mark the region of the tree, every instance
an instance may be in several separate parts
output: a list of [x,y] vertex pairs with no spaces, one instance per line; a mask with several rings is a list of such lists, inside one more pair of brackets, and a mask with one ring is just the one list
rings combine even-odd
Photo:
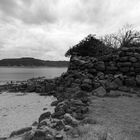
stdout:
[[118,39],[117,41],[115,38],[116,35],[114,34],[107,34],[104,36],[100,37],[100,39],[103,43],[104,41],[104,44],[108,47],[114,47],[112,48],[117,49],[119,45]]
[[140,32],[137,31],[133,29],[132,25],[126,25],[121,29],[119,30],[118,35],[116,35],[115,39],[119,41],[120,45],[120,47],[129,47],[138,46],[136,45],[140,44]]
[[127,47],[140,46],[140,32],[137,31],[133,29],[132,25],[127,24],[127,25],[124,26],[120,29],[119,30],[117,33],[109,34],[106,35],[100,38],[104,43],[106,46],[116,48],[123,47]]

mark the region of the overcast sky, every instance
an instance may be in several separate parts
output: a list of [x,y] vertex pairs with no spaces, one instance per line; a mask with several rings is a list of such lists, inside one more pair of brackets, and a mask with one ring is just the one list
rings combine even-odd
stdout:
[[50,60],[62,60],[66,59],[64,55],[66,51],[69,47],[74,45],[82,39],[89,34],[95,34],[100,35],[117,31],[120,27],[127,23],[129,24],[133,24],[136,28],[140,28],[140,0],[0,0],[0,59],[6,58],[21,57],[33,57],[41,59]]

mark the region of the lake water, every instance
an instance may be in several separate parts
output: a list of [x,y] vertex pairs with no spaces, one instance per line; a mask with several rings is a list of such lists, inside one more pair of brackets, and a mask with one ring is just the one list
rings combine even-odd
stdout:
[[26,80],[32,78],[38,77],[42,77],[45,76],[47,78],[52,78],[60,76],[63,72],[66,72],[67,68],[65,67],[60,68],[56,67],[36,67],[32,68],[14,67],[0,67],[0,80],[1,82],[10,81],[21,81]]

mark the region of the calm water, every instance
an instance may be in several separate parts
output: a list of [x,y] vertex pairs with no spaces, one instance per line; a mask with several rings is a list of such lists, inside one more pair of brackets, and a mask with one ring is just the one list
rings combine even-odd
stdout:
[[30,68],[8,67],[0,67],[0,80],[1,82],[10,81],[21,81],[26,80],[32,78],[38,77],[42,77],[45,76],[47,78],[53,78],[59,76],[64,72],[66,72],[67,68],[65,67],[61,68],[55,67],[42,67]]

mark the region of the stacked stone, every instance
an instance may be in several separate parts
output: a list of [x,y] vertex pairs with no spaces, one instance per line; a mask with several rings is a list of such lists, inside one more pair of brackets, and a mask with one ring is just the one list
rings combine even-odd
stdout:
[[108,55],[101,58],[97,61],[97,59],[92,57],[74,57],[72,58],[69,66],[69,70],[83,70],[94,71],[94,72],[98,71],[102,71],[106,73],[116,74],[121,73],[126,74],[124,75],[135,76],[139,74],[140,74],[140,48],[133,47],[131,48],[125,48],[125,47],[123,48],[115,54]]
[[138,74],[140,74],[140,48],[122,48],[122,51],[120,53],[120,59],[122,62],[123,63],[118,63],[119,68],[120,66],[120,71],[126,74],[135,76]]
[[122,73],[126,75],[133,76],[137,76],[135,75],[140,74],[140,48],[134,48],[136,47],[129,48],[125,48],[125,47],[121,49],[117,54],[110,56],[109,55],[106,59],[104,56],[103,60],[105,63],[106,69],[106,73],[113,73],[111,74],[118,73]]

